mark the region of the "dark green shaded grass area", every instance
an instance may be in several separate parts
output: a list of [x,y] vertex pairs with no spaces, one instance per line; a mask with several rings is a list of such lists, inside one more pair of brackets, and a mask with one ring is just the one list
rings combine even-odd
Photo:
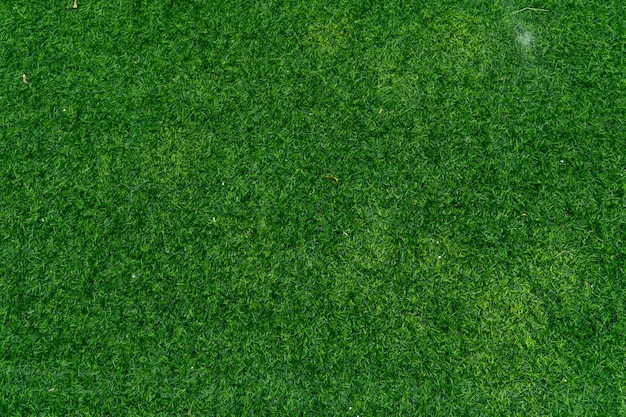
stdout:
[[13,416],[94,415],[316,415],[626,415],[625,223],[626,9],[618,2],[404,1],[264,1],[80,1],[77,11],[62,2],[38,1],[0,5],[0,362],[0,413]]

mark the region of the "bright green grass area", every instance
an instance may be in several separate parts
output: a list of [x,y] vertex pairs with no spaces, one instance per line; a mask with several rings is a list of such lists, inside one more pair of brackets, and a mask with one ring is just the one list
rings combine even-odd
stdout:
[[540,0],[372,1],[363,0],[171,1],[80,0],[76,11],[70,1],[5,1],[0,7],[0,414],[8,416],[366,416],[505,415],[626,416],[626,93],[626,9],[620,1]]

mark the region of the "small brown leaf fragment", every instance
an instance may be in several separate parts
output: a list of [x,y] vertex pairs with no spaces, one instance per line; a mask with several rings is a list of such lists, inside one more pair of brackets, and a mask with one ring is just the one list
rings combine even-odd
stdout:
[[339,182],[338,178],[332,175],[328,174],[323,176],[325,177],[324,178],[331,180],[338,184]]
[[22,76],[22,80],[24,84],[28,84],[28,79],[25,73]]

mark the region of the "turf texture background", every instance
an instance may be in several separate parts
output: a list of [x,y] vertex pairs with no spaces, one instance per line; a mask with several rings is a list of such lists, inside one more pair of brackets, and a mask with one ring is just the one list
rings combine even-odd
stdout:
[[316,416],[445,415],[626,415],[625,212],[626,8],[617,1],[355,1],[161,1],[81,0],[74,11],[71,2],[35,0],[0,4],[0,413],[13,416],[297,415]]

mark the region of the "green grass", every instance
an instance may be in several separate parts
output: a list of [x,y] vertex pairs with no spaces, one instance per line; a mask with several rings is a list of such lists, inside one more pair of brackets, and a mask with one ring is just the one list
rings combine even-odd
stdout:
[[76,11],[68,1],[35,0],[0,4],[0,414],[10,416],[261,416],[460,416],[465,415],[626,416],[626,131],[626,9],[617,1],[356,1],[161,1],[81,0]]

